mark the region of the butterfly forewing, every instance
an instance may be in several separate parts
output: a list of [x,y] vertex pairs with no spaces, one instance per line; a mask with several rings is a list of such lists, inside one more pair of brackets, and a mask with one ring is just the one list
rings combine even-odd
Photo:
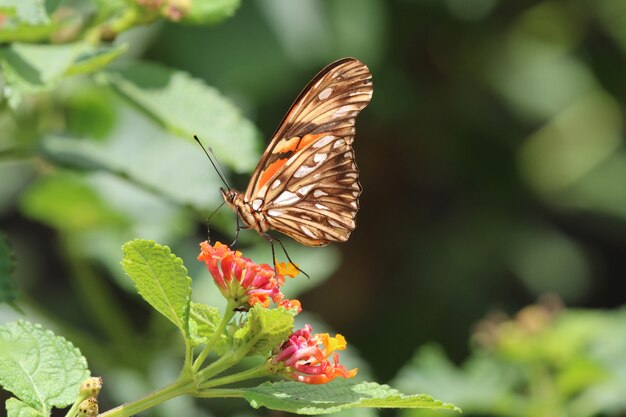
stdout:
[[319,246],[335,241],[346,241],[354,228],[359,196],[361,192],[352,144],[355,133],[355,117],[370,101],[372,94],[371,74],[364,64],[353,58],[346,58],[328,65],[307,85],[291,107],[278,128],[252,176],[244,198],[261,211],[270,227],[283,233],[306,245]]
[[345,58],[329,65],[316,75],[300,94],[283,119],[256,167],[246,192],[246,198],[250,201],[256,196],[264,196],[263,186],[268,185],[269,181],[279,175],[281,170],[288,160],[313,142],[322,139],[328,135],[342,138],[350,145],[354,139],[355,131],[354,127],[356,115],[370,102],[372,94],[371,73],[363,63],[353,58]]

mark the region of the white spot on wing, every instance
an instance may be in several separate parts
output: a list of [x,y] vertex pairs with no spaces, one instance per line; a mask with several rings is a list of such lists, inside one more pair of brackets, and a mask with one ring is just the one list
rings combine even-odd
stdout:
[[329,208],[321,204],[317,203],[316,202],[315,207],[321,210],[330,210]]
[[336,149],[345,144],[345,140],[343,139],[339,139],[333,144],[333,148]]
[[308,236],[312,238],[316,238],[317,237],[309,228],[304,225],[301,225],[300,227],[303,232]]
[[292,193],[288,191],[283,191],[273,202],[273,204],[278,205],[286,205],[294,203],[300,200],[300,197],[296,194]]
[[331,94],[332,92],[332,88],[330,87],[328,87],[321,92],[320,92],[318,96],[319,100],[324,100],[328,98]]
[[328,136],[325,136],[320,139],[311,146],[314,148],[319,148],[324,146],[331,142],[331,141],[335,139],[335,137],[331,135],[326,135]]
[[351,106],[347,105],[349,106],[343,106],[336,111],[335,112],[332,117],[335,118],[339,117],[344,115],[350,111],[353,110]]
[[336,227],[341,228],[345,227],[344,226],[331,219],[328,220],[328,221],[330,225]]
[[278,179],[277,179],[272,183],[271,188],[272,189],[274,189],[278,187],[279,185],[280,187],[281,181]]
[[282,211],[273,209],[269,209],[271,210],[268,210],[267,214],[272,217],[280,217],[282,215]]
[[299,194],[303,196],[307,194],[314,185],[315,184],[310,184],[302,187],[297,191],[298,193]]
[[258,211],[262,204],[263,204],[263,200],[259,199],[254,199],[252,203],[252,208],[256,211]]
[[319,154],[315,154],[313,158],[314,162],[319,164],[319,163],[324,161],[327,157],[327,154],[323,153],[317,153]]
[[299,178],[301,178],[307,175],[317,168],[317,166],[312,166],[312,167],[304,165],[303,165],[298,168],[294,174],[294,177]]
[[314,197],[319,197],[323,196],[328,195],[327,193],[322,190],[318,189],[315,189],[313,193]]

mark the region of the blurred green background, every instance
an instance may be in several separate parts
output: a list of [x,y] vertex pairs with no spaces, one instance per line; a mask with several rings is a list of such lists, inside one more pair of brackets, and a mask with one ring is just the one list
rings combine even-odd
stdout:
[[[626,107],[626,2],[619,0],[504,1],[500,0],[246,0],[169,0],[167,9],[158,1],[20,1],[0,0],[0,227],[4,261],[15,258],[15,273],[0,262],[0,271],[11,277],[1,280],[0,324],[22,317],[43,323],[74,342],[89,360],[91,371],[105,378],[104,410],[169,381],[178,373],[180,342],[173,330],[143,304],[120,269],[121,245],[132,238],[153,239],[172,248],[185,262],[194,280],[194,298],[218,303],[209,275],[195,259],[199,242],[207,237],[205,218],[220,203],[219,180],[191,135],[198,134],[214,151],[238,189],[244,189],[263,147],[301,88],[327,63],[345,56],[356,56],[371,68],[374,86],[373,102],[358,116],[355,149],[363,191],[356,229],[347,243],[319,249],[288,244],[289,254],[313,277],[288,283],[284,292],[303,301],[304,321],[315,321],[318,331],[342,332],[349,341],[348,362],[359,366],[364,377],[458,404],[469,415],[552,416],[626,415],[626,317],[623,312],[626,238],[626,157],[623,126]],[[245,404],[177,399],[149,415],[252,415]],[[271,248],[253,232],[241,232],[240,249],[253,259],[269,261]],[[211,221],[211,237],[228,243],[234,236],[234,216],[224,207]],[[511,320],[492,312],[511,315],[544,297]]]

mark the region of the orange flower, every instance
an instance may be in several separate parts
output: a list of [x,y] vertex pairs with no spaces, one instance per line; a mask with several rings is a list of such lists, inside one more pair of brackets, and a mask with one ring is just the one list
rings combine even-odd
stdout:
[[[339,359],[336,350],[344,350],[347,345],[344,337],[338,333],[335,337],[331,337],[327,334],[311,334],[311,326],[307,324],[301,329],[296,331],[274,351],[274,356],[267,362],[268,369],[272,372],[286,376],[287,378],[310,384],[324,384],[340,376],[344,378],[351,378],[356,375],[357,369],[348,370],[338,363]],[[328,359],[332,354],[332,361]]]
[[283,264],[277,266],[278,274],[267,264],[260,265],[242,256],[241,252],[231,250],[227,245],[217,242],[212,247],[206,240],[200,244],[201,250],[198,260],[205,263],[217,286],[225,297],[234,301],[240,306],[246,304],[251,306],[258,303],[265,307],[269,307],[271,299],[276,304],[287,301],[295,304],[296,300],[284,300],[284,296],[279,290],[285,280],[283,274],[292,276],[293,270]]
[[295,310],[298,314],[302,311],[302,307],[300,301],[296,299],[291,300],[287,299],[286,299],[281,302],[280,303],[279,305],[289,310]]

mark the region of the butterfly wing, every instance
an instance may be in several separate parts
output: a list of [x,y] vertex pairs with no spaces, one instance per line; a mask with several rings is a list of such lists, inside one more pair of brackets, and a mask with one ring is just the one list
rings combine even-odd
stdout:
[[306,245],[319,246],[335,241],[346,241],[355,226],[354,218],[358,209],[358,198],[361,192],[352,144],[355,133],[355,117],[370,101],[372,94],[371,74],[364,64],[353,58],[346,58],[330,64],[314,77],[295,101],[279,126],[253,174],[244,198],[265,213],[266,220],[271,227]]

